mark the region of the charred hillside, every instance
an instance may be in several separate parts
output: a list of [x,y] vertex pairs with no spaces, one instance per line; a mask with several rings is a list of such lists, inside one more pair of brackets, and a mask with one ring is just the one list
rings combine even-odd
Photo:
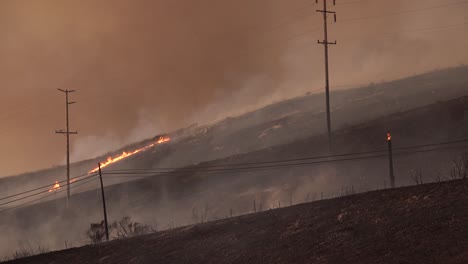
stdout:
[[[160,229],[193,223],[192,213],[203,211],[210,220],[226,217],[232,209],[234,215],[252,213],[254,200],[258,210],[274,208],[281,204],[294,204],[317,200],[339,196],[346,193],[383,189],[388,182],[388,161],[386,157],[369,159],[258,170],[203,171],[203,167],[252,162],[307,157],[323,154],[327,145],[322,135],[294,142],[183,168],[167,174],[141,174],[129,172],[122,174],[105,174],[104,179],[109,220],[113,221],[128,215],[144,223],[158,225]],[[344,146],[336,149],[338,154],[386,148],[386,132],[391,129],[396,147],[446,141],[465,138],[468,131],[468,98],[464,97],[407,111],[342,129],[335,133],[335,144]],[[65,202],[62,198],[3,212],[0,223],[5,235],[0,241],[5,254],[19,247],[8,238],[8,234],[15,234],[19,244],[39,238],[43,247],[62,248],[65,240],[77,245],[87,243],[85,232],[90,223],[100,222],[102,218],[101,195],[96,181],[74,190],[69,210],[64,209]],[[454,149],[424,152],[394,157],[397,186],[415,184],[410,174],[411,170],[421,170],[423,182],[446,180],[450,177],[451,160],[468,149],[468,144],[463,144]],[[151,155],[159,156],[161,151],[140,157],[141,169],[146,164],[151,164]],[[162,151],[170,151],[172,145],[168,145]],[[126,182],[118,184],[124,178]]]
[[410,263],[414,264],[439,263],[447,264],[468,262],[468,196],[468,180],[451,181],[382,191],[376,191],[339,198],[297,205],[292,207],[278,209],[191,226],[184,227],[144,236],[45,254],[9,262],[21,264],[36,263],[194,263],[373,263]]
[[[288,144],[323,134],[325,130],[324,98],[322,94],[309,94],[273,104],[237,117],[229,117],[213,124],[192,126],[168,133],[173,139],[169,145],[156,148],[150,152],[143,153],[116,164],[112,169],[171,167],[181,167],[252,152],[280,145]],[[333,129],[336,131],[412,109],[465,96],[468,94],[468,66],[464,66],[431,72],[395,81],[375,83],[352,89],[333,91],[331,103],[333,120]],[[0,179],[0,192],[6,195],[16,193],[26,189],[53,183],[64,178],[66,170],[62,165],[51,169],[3,178]],[[72,164],[72,176],[81,175],[96,167],[97,163],[105,161],[108,156],[114,156],[126,151],[131,151],[146,145],[158,137],[133,144],[103,156]]]

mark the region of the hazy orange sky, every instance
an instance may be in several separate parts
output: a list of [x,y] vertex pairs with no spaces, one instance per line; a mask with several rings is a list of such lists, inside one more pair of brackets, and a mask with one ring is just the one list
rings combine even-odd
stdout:
[[[81,134],[72,138],[72,160],[94,156],[130,142],[196,122],[201,123],[240,113],[279,100],[323,88],[323,48],[316,43],[322,36],[321,16],[314,11],[319,8],[313,0],[39,0],[2,0],[0,4],[0,82],[2,93],[0,100],[0,125],[1,167],[3,176],[61,164],[65,159],[65,139],[53,132],[64,127],[64,96],[57,88],[79,90],[70,97],[78,103],[71,106],[71,128]],[[468,63],[468,3],[461,0],[337,0],[338,23],[330,25],[330,38],[339,44],[331,48],[330,63],[332,86],[343,86],[389,80],[440,68]]]

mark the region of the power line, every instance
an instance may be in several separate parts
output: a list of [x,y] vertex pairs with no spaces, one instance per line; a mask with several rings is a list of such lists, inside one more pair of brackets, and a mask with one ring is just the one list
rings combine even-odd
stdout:
[[442,5],[435,6],[423,8],[406,10],[401,11],[377,15],[376,16],[358,17],[357,18],[345,19],[339,22],[349,22],[361,20],[374,19],[391,16],[401,15],[418,12],[436,9],[443,8],[456,5],[464,4],[468,3],[468,1],[462,1],[460,2],[450,3]]
[[[295,39],[297,39],[304,36],[308,36],[310,32],[315,32],[319,29],[317,27],[313,27],[315,28],[308,29],[301,32],[293,35],[284,39],[284,41],[291,41]],[[448,27],[463,25],[465,23],[457,25],[450,25],[439,27],[429,27],[427,28],[402,31],[397,31],[394,33],[403,32],[411,32],[426,31],[434,29],[452,29]],[[266,45],[260,45],[254,48],[258,50],[263,50],[273,45],[278,42],[268,42],[268,44]],[[407,10],[412,12],[419,11],[425,11],[427,8],[419,10]],[[374,18],[378,18],[382,16],[388,16],[388,14],[382,14],[384,15],[372,17]],[[464,2],[458,2],[457,4],[466,3]],[[344,21],[337,21],[339,22],[343,22],[347,20],[342,20]],[[432,10],[436,7],[431,7]],[[354,20],[360,19],[362,18],[357,18]],[[398,15],[396,14],[391,14],[394,15]],[[371,18],[367,18],[365,19],[369,19]],[[452,4],[449,5],[453,5],[453,2]]]
[[[50,192],[50,190],[46,190],[38,192],[29,195],[12,200],[11,200],[7,202],[1,203],[0,206],[1,206],[19,201],[25,199],[36,196],[42,194]],[[90,178],[97,176],[97,174],[94,174],[88,177],[77,180],[71,184],[73,184],[83,181]],[[25,194],[31,192],[33,191],[27,191],[29,192],[24,192],[21,194]],[[13,196],[17,196],[19,195],[15,195]]]
[[[1,213],[18,208],[44,199],[54,195],[57,193],[63,192],[67,190],[61,190],[59,191],[55,191],[55,193],[52,193],[48,195],[32,200],[12,207],[9,207],[5,209],[0,211],[0,213]],[[84,185],[95,180],[97,180],[97,178],[93,178],[88,181],[78,184],[74,185],[70,187],[71,189],[76,188],[80,186]],[[93,175],[96,176],[98,175]]]
[[[436,6],[418,9],[402,11],[389,14],[384,14],[376,16],[369,17],[353,18],[349,20],[337,21],[342,22],[353,20],[377,18],[393,15],[403,14],[407,12],[416,12],[446,7],[449,6],[463,4],[468,3],[468,1],[464,1],[460,2],[452,3]],[[297,34],[285,40],[291,40],[302,36],[315,31],[319,28],[314,28],[306,31],[302,33]],[[273,31],[280,28],[285,25],[290,24],[288,23],[294,19],[289,20],[278,24],[276,26],[269,29],[268,31]],[[346,4],[353,4],[363,2],[368,2],[368,0],[355,0],[357,1],[340,2],[339,6]],[[442,27],[433,27],[435,28],[418,29],[414,30],[402,31],[396,31],[399,32],[412,32],[429,30],[434,29],[442,29]],[[311,5],[306,5],[292,12],[297,14],[297,11],[301,11]],[[22,111],[18,113],[10,113],[7,115],[19,114],[24,112],[24,110],[20,110]],[[449,25],[446,27],[459,26],[457,25]],[[28,111],[34,109],[31,107],[27,109]],[[0,134],[3,134],[3,131],[0,131]],[[283,17],[289,17],[288,15]],[[312,15],[311,13],[307,15]],[[467,23],[462,23],[462,25]],[[304,16],[299,16],[302,17]],[[3,116],[6,117],[8,116]]]
[[[318,161],[306,162],[287,164],[271,165],[251,167],[232,168],[199,170],[195,169],[191,170],[186,170],[182,169],[177,171],[146,171],[124,172],[114,172],[102,173],[109,175],[124,175],[122,176],[111,176],[114,177],[136,177],[132,175],[145,175],[143,177],[155,176],[163,174],[173,174],[188,173],[211,172],[232,172],[249,171],[266,170],[275,168],[296,167],[310,166],[311,165],[322,164],[338,162],[351,161],[379,158],[383,158],[388,156],[388,154],[379,154],[381,155],[376,155],[360,157],[356,157],[337,159]],[[447,150],[461,149],[468,148],[468,144],[464,146],[448,147],[442,148],[423,150],[411,151],[394,154],[392,156],[401,156],[410,155],[418,153]]]
[[[237,168],[212,169],[208,170],[189,170],[182,168],[178,171],[133,171],[135,172],[127,171],[116,171],[109,173],[103,173],[104,175],[108,175],[112,178],[126,177],[129,178],[147,177],[156,176],[163,174],[172,174],[192,172],[225,172],[248,171],[254,171],[288,167],[298,167],[329,163],[361,160],[387,157],[387,154],[376,154],[366,156],[354,157],[307,162],[287,164],[283,164],[262,166]],[[452,146],[428,149],[421,149],[397,153],[393,156],[402,156],[420,153],[436,151],[460,149],[468,148],[468,144],[463,146]],[[407,150],[415,147],[419,148],[432,146],[452,144],[455,143],[468,142],[468,140],[459,140],[455,141],[435,144],[428,144],[410,147],[404,147],[396,149],[398,150]],[[71,188],[80,186],[96,179],[97,173],[81,179],[74,182]],[[41,192],[1,204],[0,205],[3,205],[23,200],[46,192]],[[19,207],[50,196],[49,195],[28,202],[23,204],[0,211],[0,213],[9,210]],[[364,153],[371,153],[373,152],[360,152],[354,155],[361,155]],[[84,181],[89,180],[81,184],[75,184],[78,182]],[[212,166],[214,167],[227,166],[227,165]],[[373,153],[384,151],[374,151]],[[63,192],[64,190],[54,192]],[[333,155],[337,157],[341,155]],[[345,155],[352,154],[350,153]]]
[[[429,32],[441,30],[450,30],[457,29],[457,27],[463,26],[468,24],[468,22],[462,22],[464,23],[460,23],[448,25],[439,26],[422,28],[416,29],[403,30],[386,33],[379,36],[375,36],[378,38],[386,38],[394,36],[397,33],[408,33],[425,32]],[[353,37],[342,38],[343,42],[344,40],[348,40],[350,39],[355,40],[355,38]]]
[[164,174],[192,173],[203,172],[228,172],[249,171],[253,171],[269,169],[288,167],[299,167],[311,165],[316,164],[320,164],[336,162],[348,161],[369,159],[384,157],[388,156],[383,154],[381,155],[376,155],[360,157],[356,157],[339,159],[328,160],[296,163],[286,164],[271,165],[259,166],[246,167],[232,168],[210,169],[206,169],[196,170],[198,169],[190,170],[184,170],[184,169],[173,171],[148,171],[126,172],[115,172],[103,173],[109,175],[127,175],[131,177],[130,175],[138,175],[157,174],[155,175]]
[[[377,150],[330,155],[316,156],[290,159],[263,161],[244,163],[239,163],[220,165],[195,165],[197,170],[207,168],[207,169],[214,168],[236,167],[243,166],[252,166],[264,164],[268,164],[283,163],[305,161],[316,160],[331,159],[325,162],[329,162],[342,161],[333,158],[360,156],[375,154],[374,156],[356,157],[354,158],[372,158],[378,156],[377,154],[386,153],[387,149],[380,149],[382,150]],[[433,148],[436,147],[457,144],[464,143],[468,143],[468,139],[462,139],[464,140],[459,140],[444,142],[409,146],[394,148],[395,151],[408,150],[415,149],[411,153],[416,153],[440,150],[449,149],[463,148],[468,146],[461,146],[438,148]],[[185,172],[190,171],[190,172],[194,171],[187,167],[173,167],[171,168],[168,167],[164,168],[158,168],[155,170],[138,169],[126,170],[110,170],[103,174],[113,174],[117,173],[121,174],[130,173],[136,173],[140,172],[145,174],[152,173],[168,173],[177,170]],[[26,194],[46,188],[49,189],[51,185],[49,184],[44,186],[38,187],[15,194],[0,198],[0,201]],[[72,183],[72,184],[98,175],[99,174],[83,174],[72,178]],[[432,149],[426,150],[417,150],[423,148],[429,148],[432,147]],[[408,153],[398,153],[395,155],[403,155]],[[46,191],[35,194],[35,196],[44,193]],[[59,184],[67,181],[63,180],[58,182]],[[85,179],[81,177],[86,176]],[[74,181],[75,179],[79,180]]]
[[[385,153],[389,150],[386,149],[377,150],[358,152],[346,153],[331,155],[326,155],[306,157],[300,158],[279,160],[263,161],[243,163],[239,163],[220,165],[210,165],[200,166],[194,165],[198,168],[208,168],[227,167],[234,166],[232,167],[241,166],[246,166],[264,164],[293,162],[298,161],[315,160],[335,158],[341,157],[356,156]],[[394,151],[408,150],[415,149],[434,147],[464,143],[468,143],[468,139],[462,139],[464,140],[459,140],[444,142],[429,144],[425,144],[393,148]],[[163,171],[172,170],[179,170],[184,168],[176,167],[167,167],[165,168],[157,168],[157,170],[165,170]],[[125,171],[127,170],[110,170],[109,172],[118,172]],[[133,169],[128,171],[134,171]]]
[[[40,190],[46,188],[50,188],[51,185],[50,184],[39,187],[35,187],[34,189],[30,189],[30,190],[19,193],[4,197],[0,198],[0,201],[3,200],[17,196],[28,193],[33,191]],[[73,182],[74,182],[73,180],[80,178],[84,176],[88,175],[88,173],[75,177],[70,180]],[[59,183],[67,182],[67,180],[64,180],[60,181],[55,182],[61,184]]]

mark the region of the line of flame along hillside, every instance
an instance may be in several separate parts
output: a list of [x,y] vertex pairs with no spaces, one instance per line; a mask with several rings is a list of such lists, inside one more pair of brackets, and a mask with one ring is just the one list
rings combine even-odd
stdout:
[[[143,152],[157,145],[167,142],[171,140],[169,136],[163,136],[165,137],[160,137],[157,141],[152,143],[148,145],[130,152],[126,152],[124,151],[121,155],[114,157],[108,157],[107,160],[100,165],[101,169],[109,165],[120,161],[126,158],[134,155],[138,153]],[[96,172],[100,169],[97,167],[87,173],[90,174]]]
[[[147,150],[156,146],[167,142],[171,140],[171,138],[167,136],[162,136],[156,141],[150,144],[143,147],[130,152],[125,151],[121,154],[115,157],[108,157],[106,161],[102,163],[101,164],[101,169],[105,167],[118,162],[124,159],[134,155],[141,152],[147,151]],[[49,192],[56,191],[60,188],[60,184],[56,181],[54,185],[50,190],[49,188]],[[88,175],[96,172],[100,169],[97,167],[92,170],[88,172]],[[74,182],[78,180],[80,178],[87,177],[85,176],[81,176],[83,177],[78,177],[71,180],[70,182]]]

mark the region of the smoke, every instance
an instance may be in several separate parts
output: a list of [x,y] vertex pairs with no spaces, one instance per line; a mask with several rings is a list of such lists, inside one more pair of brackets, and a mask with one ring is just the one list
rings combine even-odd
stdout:
[[[12,152],[3,155],[3,175],[47,167],[64,159],[64,141],[54,134],[55,129],[64,128],[64,98],[55,88],[78,89],[70,98],[78,103],[70,108],[71,130],[78,130],[80,134],[72,137],[73,160],[87,159],[156,133],[167,132],[194,123],[210,123],[228,116],[238,115],[278,101],[323,89],[323,48],[315,42],[322,37],[322,21],[313,2],[300,0],[288,1],[206,1],[195,3],[187,0],[171,1],[67,1],[40,0],[35,2],[8,0],[0,4],[1,19],[0,28],[4,34],[4,40],[0,45],[1,60],[0,83],[4,88],[0,104],[0,111],[11,114],[3,116],[1,144]],[[330,48],[331,86],[335,87],[389,80],[435,69],[453,66],[468,62],[468,55],[465,51],[468,39],[461,25],[467,18],[466,5],[456,5],[399,15],[385,15],[442,4],[438,1],[380,1],[345,3],[337,2],[338,23],[330,25],[330,40],[337,40],[339,44]],[[352,19],[368,16],[377,18],[356,20]],[[456,25],[437,30],[433,28]]]
[[[72,162],[99,156],[133,142],[195,123],[211,123],[229,116],[236,116],[269,104],[310,92],[315,93],[323,90],[323,47],[316,42],[322,39],[322,19],[315,11],[314,1],[297,0],[283,1],[258,0],[156,1],[95,0],[72,1],[36,0],[5,0],[0,3],[0,28],[3,37],[0,43],[0,83],[2,90],[0,101],[1,120],[0,143],[6,151],[2,151],[2,175],[34,170],[65,161],[65,140],[53,132],[65,126],[64,97],[55,88],[76,89],[71,98],[76,104],[70,106],[70,129],[80,133],[72,138]],[[338,23],[330,25],[330,40],[338,40],[338,45],[330,47],[330,72],[332,89],[395,79],[428,71],[468,63],[468,36],[464,31],[468,16],[467,5],[456,5],[397,15],[392,14],[451,3],[456,1],[414,0],[337,2]],[[319,199],[320,191],[329,194],[350,183],[339,181],[332,170],[319,170],[313,175],[308,171],[285,174],[283,180],[257,180],[234,180],[246,175],[235,175],[215,184],[205,183],[190,187],[190,194],[174,200],[175,191],[164,182],[156,194],[161,196],[156,203],[135,210],[131,202],[148,200],[139,188],[117,198],[109,206],[112,220],[128,214],[145,223],[158,222],[163,227],[191,223],[191,209],[209,207],[209,219],[224,217],[232,207],[234,215],[251,212],[254,198],[266,209],[280,202],[287,203],[292,194],[294,203]],[[47,209],[41,216],[4,218],[2,225],[1,253],[6,254],[17,248],[10,238],[39,237],[53,248],[63,248],[64,238],[59,235],[70,230],[70,226],[80,226],[72,236],[73,241],[80,241],[87,224],[101,220],[100,198],[98,193],[80,208],[80,216],[71,221],[49,217]],[[373,178],[382,172],[381,167],[367,173],[369,188],[383,187],[382,178]],[[346,168],[341,171],[355,180],[364,174],[358,171],[353,174]],[[23,226],[31,227],[38,230],[24,235]],[[13,228],[9,225],[25,220]],[[376,17],[368,19],[354,20],[361,17]]]
[[132,142],[138,142],[153,137],[158,134],[163,133],[162,129],[157,129],[155,122],[151,121],[147,113],[141,110],[138,115],[138,120],[135,127],[124,137],[120,138],[116,137],[117,133],[113,133],[107,132],[107,135],[95,136],[94,135],[81,137],[74,141],[74,146],[70,155],[72,161],[79,161],[97,157],[116,150]]

